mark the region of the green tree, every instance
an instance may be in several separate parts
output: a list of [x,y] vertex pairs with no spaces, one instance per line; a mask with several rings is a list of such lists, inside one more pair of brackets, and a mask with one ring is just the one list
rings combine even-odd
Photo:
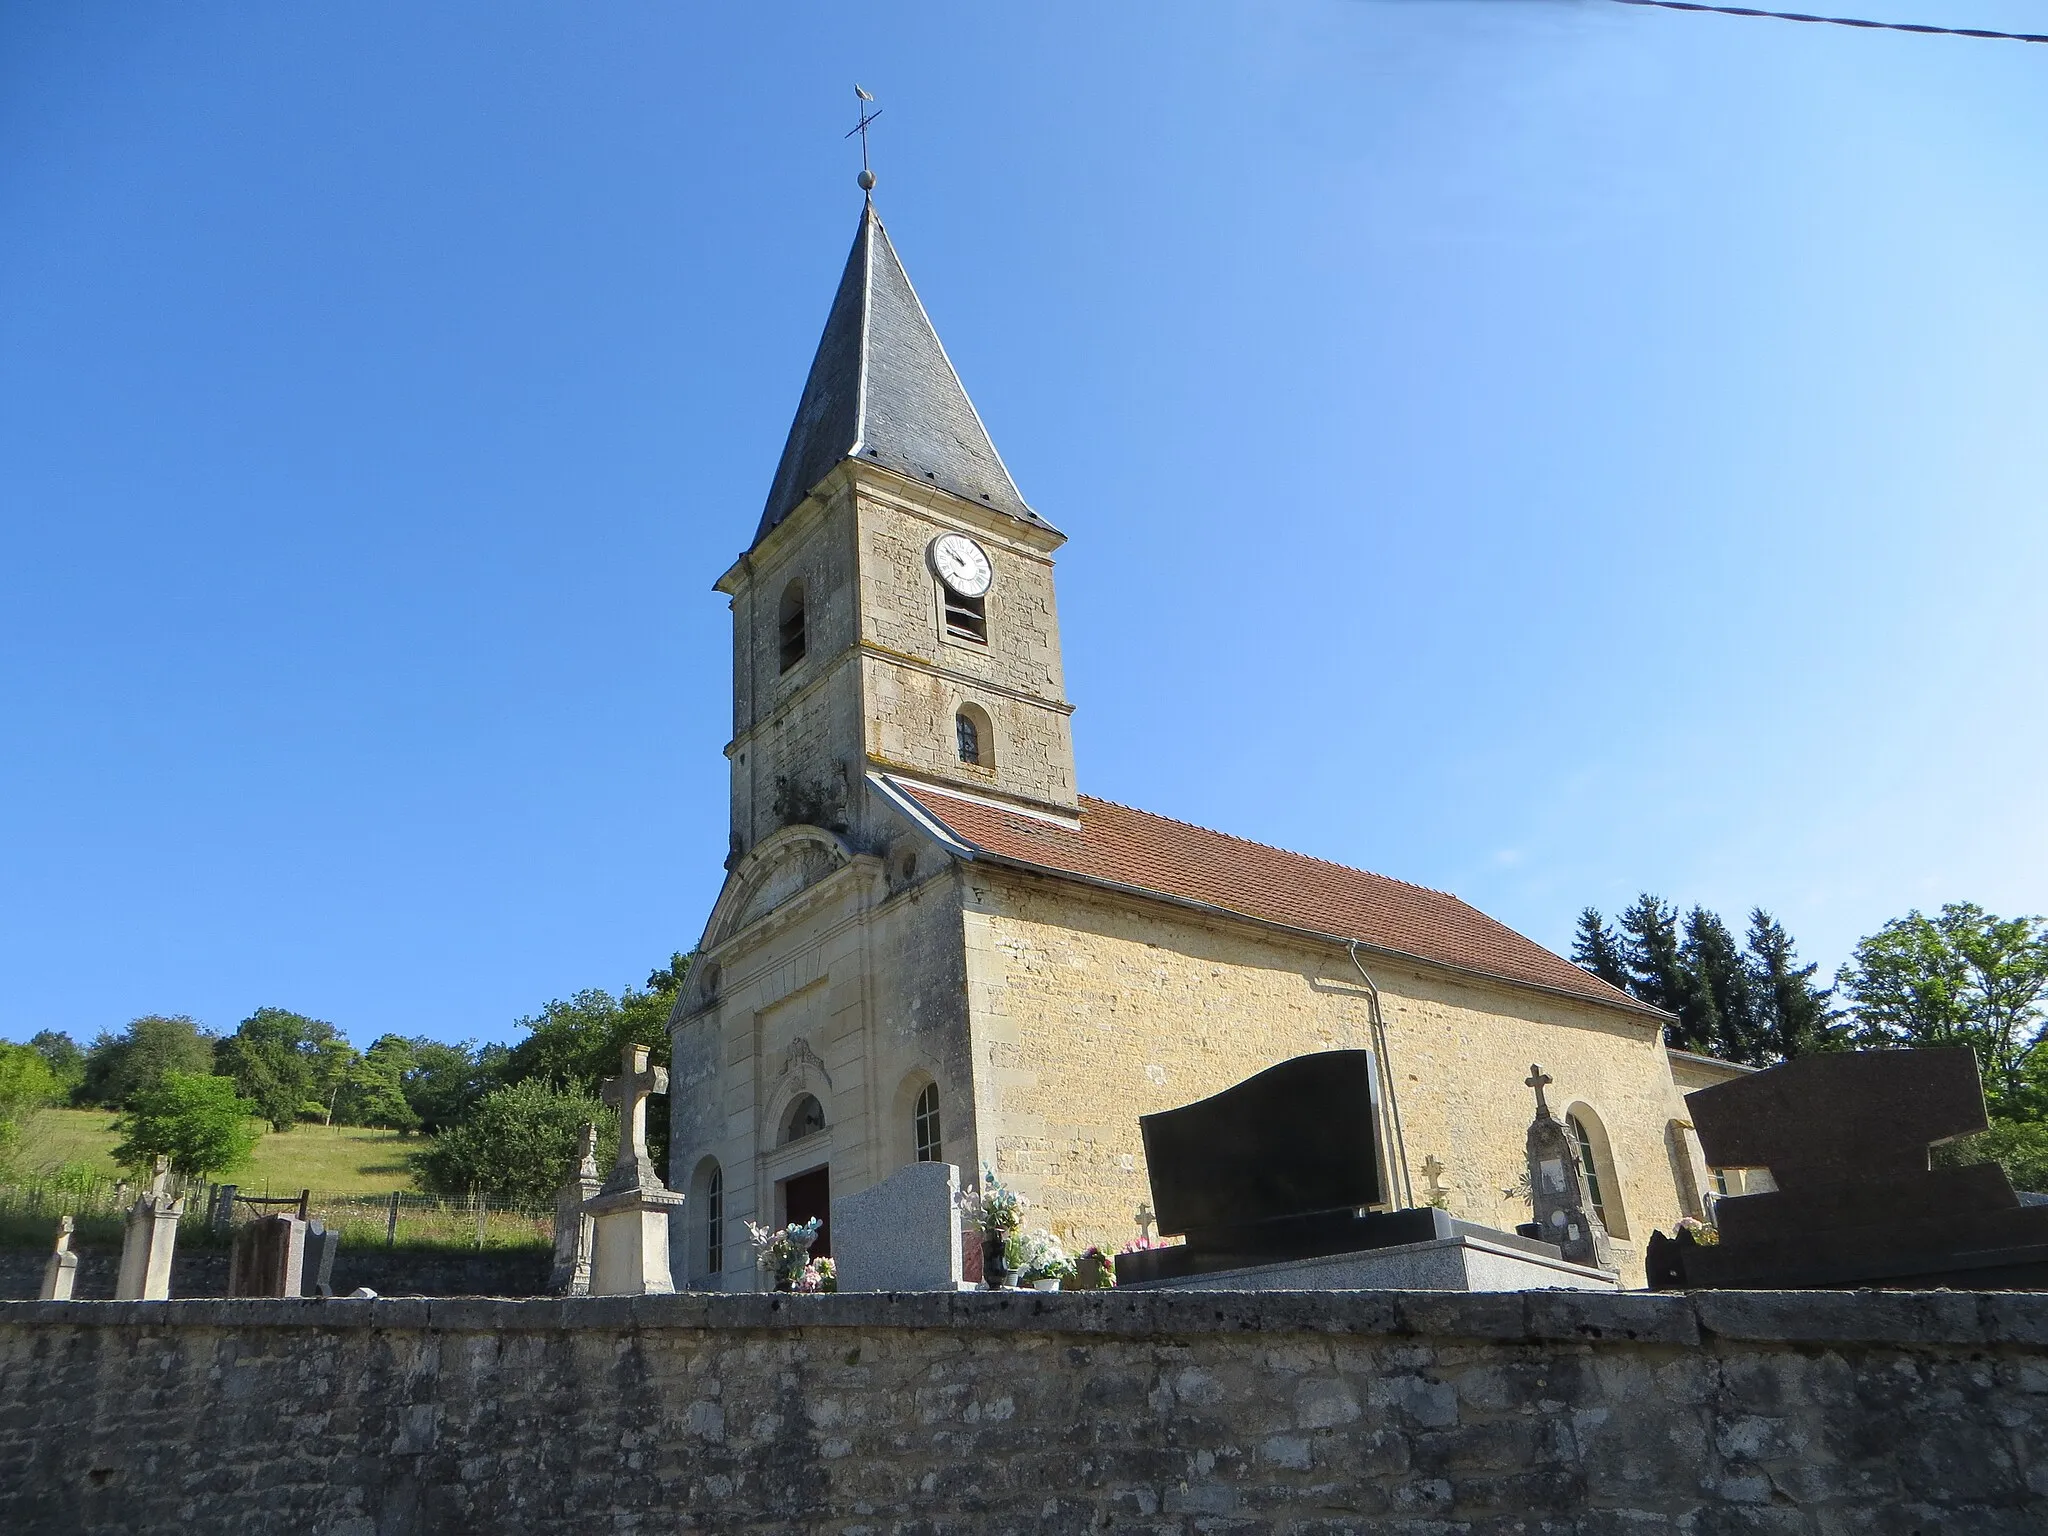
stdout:
[[401,1036],[387,1035],[380,1038],[348,1068],[341,1085],[337,1113],[346,1124],[374,1126],[408,1132],[418,1128],[421,1119],[408,1102],[404,1090],[405,1073],[415,1064],[412,1044]]
[[2048,1193],[2048,1123],[2040,1120],[2019,1121],[1993,1117],[1987,1131],[1934,1148],[1935,1166],[1952,1167],[1992,1161],[2002,1165],[2015,1189]]
[[[604,1081],[618,1076],[623,1048],[632,1043],[648,1045],[653,1064],[667,1064],[669,1053],[668,1017],[674,994],[628,988],[617,998],[600,989],[586,989],[567,1001],[552,1001],[541,1015],[518,1021],[529,1035],[512,1048],[501,1074],[506,1082],[542,1081],[587,1098],[596,1098]],[[667,1116],[651,1115],[648,1132],[649,1150],[659,1166],[665,1161],[668,1142]]]
[[601,1161],[608,1161],[616,1154],[617,1116],[587,1094],[564,1091],[536,1078],[493,1089],[474,1105],[460,1123],[437,1134],[429,1146],[407,1158],[417,1180],[427,1192],[458,1198],[475,1193],[531,1206],[545,1206],[569,1176],[582,1124],[595,1121],[600,1127]]
[[410,1061],[401,1068],[401,1082],[406,1102],[416,1117],[419,1129],[432,1136],[458,1123],[474,1104],[501,1081],[503,1061],[508,1054],[503,1046],[478,1047],[474,1041],[451,1044],[417,1036],[404,1043],[409,1047]]
[[1621,914],[1622,951],[1632,979],[1631,990],[1645,1002],[1678,1016],[1675,1023],[1666,1027],[1667,1044],[1679,1049],[1703,1053],[1712,1050],[1713,1022],[1700,1016],[1699,990],[1692,986],[1686,972],[1676,910],[1647,892]]
[[126,1107],[139,1094],[156,1088],[170,1072],[209,1074],[213,1068],[215,1038],[188,1016],[147,1015],[131,1021],[119,1035],[102,1032],[86,1052],[83,1077],[75,1097],[80,1104],[118,1109]]
[[1831,989],[1815,989],[1812,979],[1818,968],[1816,964],[1799,965],[1793,939],[1769,913],[1759,907],[1751,912],[1746,947],[1753,988],[1758,1048],[1756,1061],[1785,1060],[1843,1046],[1830,1009]]
[[1849,999],[1861,1044],[1919,1046],[1970,1045],[1977,1057],[1992,1114],[2021,1120],[2039,1118],[2045,1107],[2039,1063],[2048,988],[2048,928],[2039,917],[2000,919],[1972,903],[1950,903],[1932,918],[1914,910],[1859,942],[1849,963],[1838,973],[1837,988]]
[[62,1087],[43,1053],[31,1046],[0,1043],[0,1171],[10,1170],[23,1144],[29,1125],[39,1111],[61,1097]]
[[44,1058],[57,1081],[62,1094],[68,1098],[83,1080],[85,1068],[85,1052],[67,1033],[45,1029],[33,1036],[27,1044]]
[[117,1164],[139,1170],[147,1169],[158,1155],[170,1157],[173,1171],[191,1177],[230,1172],[245,1164],[261,1133],[251,1122],[258,1106],[236,1095],[234,1081],[223,1076],[172,1071],[156,1086],[138,1093],[128,1110],[114,1122],[123,1137],[112,1153]]
[[1696,905],[1686,918],[1682,951],[1689,1014],[1697,1029],[1710,1043],[1709,1052],[1723,1059],[1752,1064],[1763,1060],[1756,993],[1753,976],[1731,932],[1717,915]]
[[695,952],[687,953],[673,952],[667,965],[657,968],[651,972],[646,983],[647,990],[671,999],[680,991],[686,980],[695,958]]
[[234,1079],[239,1092],[257,1103],[274,1131],[287,1131],[315,1104],[326,1113],[355,1055],[334,1025],[286,1010],[262,1006],[240,1024],[235,1034],[218,1043],[215,1070]]
[[1618,989],[1632,992],[1632,979],[1621,941],[1597,909],[1589,906],[1580,915],[1571,956],[1575,963]]

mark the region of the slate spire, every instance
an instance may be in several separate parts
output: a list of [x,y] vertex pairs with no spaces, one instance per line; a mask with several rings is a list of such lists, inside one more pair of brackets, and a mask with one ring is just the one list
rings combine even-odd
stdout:
[[854,242],[775,475],[755,543],[787,516],[841,461],[858,457],[1039,527],[1051,527],[1025,503],[985,430],[908,278],[871,201],[865,202]]

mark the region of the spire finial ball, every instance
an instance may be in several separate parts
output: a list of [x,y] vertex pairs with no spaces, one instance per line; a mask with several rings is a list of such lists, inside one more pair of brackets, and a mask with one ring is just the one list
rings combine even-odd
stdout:
[[876,179],[872,171],[864,168],[857,176],[857,184],[863,192],[871,192],[876,183]]

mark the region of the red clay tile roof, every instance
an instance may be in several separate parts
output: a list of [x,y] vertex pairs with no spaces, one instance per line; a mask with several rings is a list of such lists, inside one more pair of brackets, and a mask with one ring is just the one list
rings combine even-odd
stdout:
[[1079,830],[896,780],[895,788],[908,795],[960,841],[998,860],[1148,891],[1509,981],[1527,983],[1639,1012],[1646,1006],[1446,893],[1267,846],[1082,795]]

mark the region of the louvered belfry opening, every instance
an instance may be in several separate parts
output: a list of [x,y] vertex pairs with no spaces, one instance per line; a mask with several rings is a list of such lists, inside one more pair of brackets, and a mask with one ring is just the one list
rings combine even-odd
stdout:
[[944,593],[945,622],[948,635],[982,644],[987,644],[986,597],[967,597],[947,589]]
[[781,599],[778,622],[780,671],[787,672],[805,657],[807,643],[804,587],[801,581],[792,581],[785,589]]

